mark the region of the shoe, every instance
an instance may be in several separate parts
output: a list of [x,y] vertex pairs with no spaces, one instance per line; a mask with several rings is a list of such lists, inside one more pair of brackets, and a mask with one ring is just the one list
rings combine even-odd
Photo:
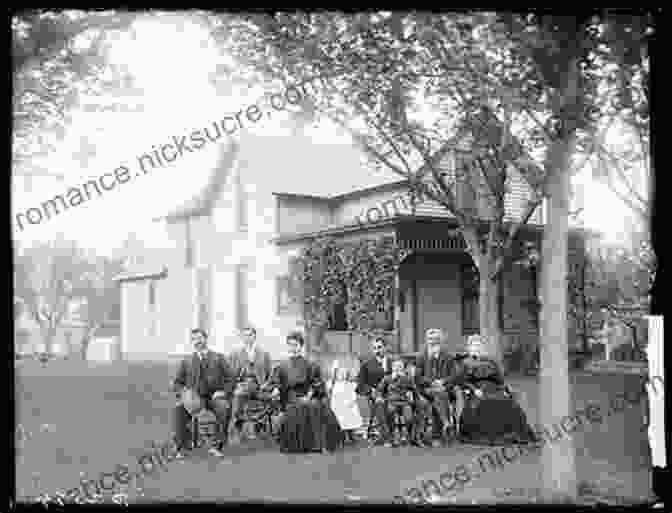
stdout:
[[443,445],[439,439],[434,439],[431,444],[433,448],[439,448],[443,446]]
[[184,460],[185,458],[185,454],[180,450],[178,450],[174,455],[174,460]]
[[385,441],[383,444],[384,447],[387,448],[392,448],[394,446],[392,441]]

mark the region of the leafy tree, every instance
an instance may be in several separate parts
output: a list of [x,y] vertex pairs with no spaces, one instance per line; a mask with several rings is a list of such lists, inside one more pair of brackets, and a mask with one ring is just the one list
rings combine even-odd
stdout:
[[121,263],[109,258],[86,253],[73,242],[61,239],[57,239],[47,243],[42,243],[26,248],[15,257],[15,296],[19,298],[31,316],[40,326],[47,353],[52,352],[53,341],[58,329],[70,314],[73,306],[77,303],[83,304],[82,309],[83,319],[86,324],[86,330],[81,354],[85,357],[87,348],[97,329],[114,316],[118,316],[120,299],[118,286],[113,278],[122,271]]
[[122,262],[103,256],[92,255],[89,258],[76,290],[77,295],[84,300],[82,316],[86,326],[81,346],[81,358],[85,360],[89,346],[99,328],[111,320],[120,320],[120,288],[114,278],[124,270]]
[[109,11],[45,10],[27,10],[15,14],[12,19],[12,58],[14,129],[13,159],[18,168],[29,174],[57,176],[52,170],[29,170],[30,166],[22,166],[34,156],[44,154],[52,150],[56,141],[61,138],[68,123],[68,109],[77,103],[79,94],[86,92],[96,93],[107,87],[115,87],[128,78],[118,70],[111,74],[104,52],[106,40],[111,31],[127,29],[136,17],[134,13]]
[[[612,13],[579,12],[571,16],[523,14],[480,14],[433,15],[391,13],[366,13],[349,16],[329,13],[309,14],[280,13],[274,17],[252,16],[245,19],[229,32],[244,49],[238,57],[261,72],[284,83],[299,82],[308,77],[328,77],[334,89],[309,103],[322,116],[326,116],[350,131],[358,143],[380,164],[406,178],[413,189],[421,189],[456,215],[472,257],[481,272],[481,330],[491,338],[497,338],[495,307],[487,308],[493,284],[504,265],[518,226],[501,227],[501,186],[510,167],[517,168],[534,189],[529,209],[545,195],[548,199],[548,218],[543,238],[540,281],[541,422],[548,426],[569,413],[567,306],[567,265],[570,176],[578,153],[590,154],[612,117],[624,110],[611,92],[620,88],[611,79],[611,72],[631,63],[630,56],[639,54],[647,39],[613,37],[621,31],[640,33],[650,30],[650,18]],[[549,499],[576,496],[573,448],[570,441],[545,445],[543,452],[543,485]],[[485,182],[494,212],[483,230],[479,227],[480,208],[459,205],[458,180],[445,173],[440,164],[449,152],[462,149],[468,154],[464,166],[470,184]],[[423,187],[429,177],[439,189]],[[493,349],[502,353],[496,340]],[[427,111],[435,116],[428,122]]]
[[630,330],[633,348],[640,354],[644,349],[643,345],[645,332],[644,323],[644,315],[648,312],[650,303],[649,294],[655,275],[648,264],[652,258],[650,247],[643,233],[630,247],[620,246],[606,246],[590,249],[586,272],[586,288],[585,292],[586,313],[589,321],[600,318],[605,310],[614,319],[626,326]]
[[47,353],[52,352],[52,344],[58,328],[69,313],[72,304],[77,297],[77,293],[86,264],[81,250],[72,242],[60,239],[47,243],[42,243],[24,249],[17,257],[15,263],[15,281],[14,285],[15,295],[20,298],[30,315],[40,326]]
[[[251,69],[288,86],[313,77],[326,77],[332,88],[317,95],[304,95],[301,106],[306,117],[331,120],[347,130],[376,166],[387,168],[407,181],[416,204],[424,195],[438,202],[455,215],[479,272],[481,327],[490,342],[496,358],[502,360],[498,284],[501,272],[513,251],[519,227],[529,219],[542,200],[540,185],[541,169],[526,157],[519,141],[512,136],[513,106],[503,102],[488,102],[489,90],[484,89],[464,70],[489,69],[493,64],[485,46],[476,44],[468,26],[479,32],[488,31],[493,17],[487,14],[442,16],[367,13],[354,16],[326,13],[322,14],[280,14],[274,18],[255,15],[233,24],[228,35],[237,42],[234,49],[238,58]],[[505,217],[505,198],[515,171],[526,178],[532,194],[520,217],[513,222]],[[456,156],[454,166],[447,163],[450,154]],[[434,115],[422,117],[430,105]]]

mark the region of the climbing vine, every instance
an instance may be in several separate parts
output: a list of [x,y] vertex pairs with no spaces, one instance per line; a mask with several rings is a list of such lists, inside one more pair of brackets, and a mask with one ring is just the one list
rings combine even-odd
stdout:
[[378,313],[388,311],[394,305],[394,278],[400,264],[408,252],[399,248],[394,240],[389,238],[366,239],[354,242],[342,242],[330,237],[315,240],[303,249],[297,260],[296,271],[303,286],[303,310],[304,320],[307,326],[326,327],[337,304],[345,304],[348,329],[359,331],[369,331],[377,329],[376,318]]

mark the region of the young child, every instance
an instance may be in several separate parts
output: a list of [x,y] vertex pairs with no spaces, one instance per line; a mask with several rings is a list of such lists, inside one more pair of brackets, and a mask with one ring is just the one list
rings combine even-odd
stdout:
[[[377,388],[378,396],[386,403],[388,413],[394,418],[398,416],[404,419],[405,432],[401,441],[404,443],[413,438],[415,443],[423,445],[421,434],[423,432],[422,415],[417,415],[417,422],[414,422],[414,406],[418,399],[418,392],[414,380],[407,374],[404,362],[399,357],[392,361],[391,374],[383,378]],[[385,446],[399,445],[398,437],[395,432],[395,438],[393,442],[387,441]],[[411,430],[415,423],[415,436],[411,437]]]
[[340,426],[344,434],[344,439],[345,443],[351,443],[355,441],[354,432],[362,427],[363,422],[357,402],[357,397],[355,392],[356,384],[354,377],[354,372],[344,366],[339,366],[338,362],[334,362],[332,369],[332,379],[330,385],[330,406],[337,418]]

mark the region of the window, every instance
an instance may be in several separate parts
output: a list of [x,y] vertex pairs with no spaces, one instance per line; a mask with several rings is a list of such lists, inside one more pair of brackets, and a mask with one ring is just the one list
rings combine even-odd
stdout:
[[301,315],[303,312],[302,308],[303,302],[303,282],[301,277],[302,273],[302,266],[297,257],[290,257],[288,263],[289,272],[276,278],[276,311],[277,315]]
[[277,277],[276,280],[276,311],[277,315],[297,315],[301,313],[300,309],[301,301],[299,290],[297,288],[297,280],[288,275]]
[[463,335],[470,335],[479,333],[479,276],[478,269],[472,264],[464,264],[461,268],[462,307],[462,331]]
[[236,326],[238,330],[244,329],[249,323],[249,269],[247,264],[238,264],[236,272]]

